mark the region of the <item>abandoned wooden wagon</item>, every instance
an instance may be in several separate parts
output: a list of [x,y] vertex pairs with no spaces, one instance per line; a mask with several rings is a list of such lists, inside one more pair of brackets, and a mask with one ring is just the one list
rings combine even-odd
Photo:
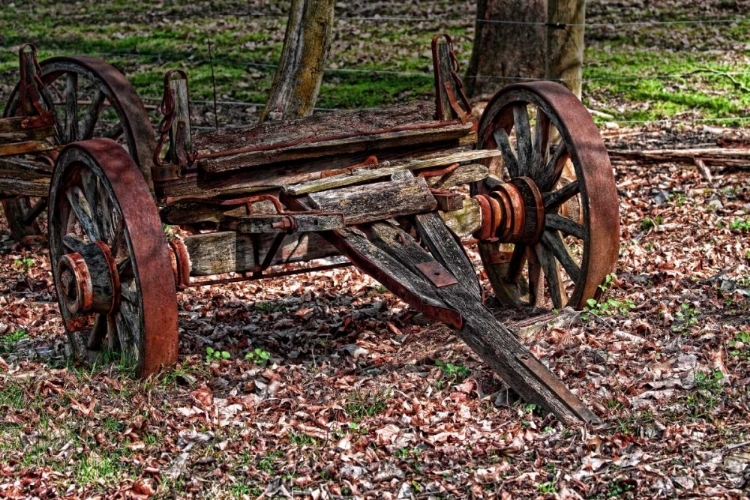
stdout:
[[[461,245],[461,237],[473,237],[496,296],[507,306],[581,307],[600,294],[599,286],[615,266],[619,243],[618,202],[611,165],[597,129],[580,101],[560,84],[537,82],[507,86],[492,98],[479,120],[471,116],[448,36],[433,40],[436,99],[374,109],[339,111],[305,118],[200,134],[190,129],[187,74],[175,70],[166,74],[162,121],[155,133],[137,93],[119,72],[93,58],[53,58],[37,64],[33,47],[22,48],[19,82],[0,122],[0,191],[13,236],[22,241],[40,234],[35,218],[48,207],[48,244],[60,309],[75,354],[82,359],[94,359],[104,350],[116,351],[144,377],[176,361],[178,341],[177,291],[192,286],[306,272],[327,267],[278,268],[282,265],[340,255],[427,316],[447,324],[524,398],[542,405],[564,421],[598,419],[485,308],[477,271]],[[179,225],[186,237],[166,237],[162,224]]]

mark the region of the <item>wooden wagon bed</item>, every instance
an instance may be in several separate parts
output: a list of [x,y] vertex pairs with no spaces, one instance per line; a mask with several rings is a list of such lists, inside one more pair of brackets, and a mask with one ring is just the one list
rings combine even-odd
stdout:
[[473,125],[456,120],[440,121],[435,119],[435,104],[426,100],[380,108],[339,111],[279,122],[268,122],[250,128],[197,135],[194,140],[199,170],[206,175],[217,174],[268,164],[314,158],[323,158],[362,152],[373,154],[383,150],[414,146],[464,138],[471,135]]

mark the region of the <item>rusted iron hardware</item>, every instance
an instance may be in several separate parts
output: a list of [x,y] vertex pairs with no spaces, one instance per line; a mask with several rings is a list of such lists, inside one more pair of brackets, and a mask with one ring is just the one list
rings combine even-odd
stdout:
[[499,183],[487,194],[480,194],[474,197],[480,204],[482,225],[474,234],[478,240],[488,242],[513,243],[535,244],[539,242],[544,228],[544,204],[542,195],[532,179],[525,177],[517,177],[506,183]]
[[[460,77],[460,68],[453,44],[453,39],[446,34],[441,36],[437,35],[433,37],[432,44],[433,65],[435,74],[436,86],[445,91],[452,111],[459,120],[463,123],[467,123],[471,118],[472,107],[464,91],[464,84]],[[451,77],[451,81],[444,81],[444,77],[439,69],[441,64],[439,49],[439,44],[442,37],[447,43],[447,47],[449,55],[449,73]],[[439,95],[436,101],[437,115],[442,117],[445,112],[443,100],[442,102]]]
[[7,116],[8,111],[6,108],[6,117],[0,120],[0,157],[47,151],[53,147],[52,143],[44,140],[55,135],[55,124],[51,101],[43,96],[44,85],[40,78],[41,69],[36,58],[36,48],[31,44],[23,44],[19,50],[19,82],[18,87],[19,103],[16,110],[15,115]]
[[[185,92],[187,92],[187,74],[182,70],[170,70],[165,74],[163,82],[163,96],[159,108],[162,118],[157,129],[157,140],[153,155],[154,167],[152,171],[154,181],[166,181],[180,178],[196,160],[196,154],[192,151],[187,151],[187,144],[186,135],[189,133],[184,122],[178,120],[176,130],[172,130],[177,117],[176,92],[172,84],[174,80],[181,80],[185,86]],[[167,162],[162,159],[164,146],[171,132],[172,138],[169,149],[166,154]]]

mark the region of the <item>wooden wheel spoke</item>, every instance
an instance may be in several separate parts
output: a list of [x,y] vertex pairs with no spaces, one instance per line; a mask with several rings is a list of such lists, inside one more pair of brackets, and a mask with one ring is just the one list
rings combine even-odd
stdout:
[[73,252],[81,252],[83,248],[86,244],[80,237],[74,234],[67,234],[62,239],[63,243],[67,248]]
[[548,191],[555,185],[560,178],[566,161],[570,160],[570,156],[566,144],[561,142],[557,147],[553,155],[542,169],[537,180],[539,187],[542,191]]
[[91,242],[99,240],[100,236],[99,230],[94,220],[92,211],[84,194],[78,186],[72,186],[65,193],[70,205],[84,232]]
[[117,329],[117,325],[116,320],[114,314],[107,316],[107,347],[111,352],[115,352],[120,351],[120,346],[119,335]]
[[79,123],[79,138],[82,140],[89,139],[93,137],[95,127],[102,109],[105,98],[104,94],[98,87],[92,96],[91,103],[88,107],[84,116]]
[[543,279],[544,274],[541,264],[533,248],[528,247],[526,252],[529,265],[528,271],[529,283],[529,305],[533,307],[543,303],[544,293]]
[[542,243],[551,251],[554,256],[561,264],[570,278],[575,283],[577,283],[580,277],[580,267],[571,256],[566,245],[558,232],[546,230],[542,236]]
[[525,103],[519,104],[513,106],[514,124],[516,135],[516,139],[518,155],[518,163],[520,168],[519,175],[528,175],[532,166],[532,162],[533,152],[531,132],[528,109]]
[[65,74],[65,89],[64,93],[66,113],[65,112],[64,137],[64,143],[70,143],[75,142],[79,138],[78,133],[77,100],[78,74],[70,72]]
[[557,209],[561,205],[576,195],[580,193],[579,180],[574,181],[569,183],[559,189],[559,190],[543,194],[544,206],[546,213]]
[[[133,305],[138,305],[139,302],[137,286],[135,284],[134,280],[130,280],[121,282],[121,298],[126,301]],[[128,266],[131,260],[127,259]],[[119,264],[118,266],[118,272],[119,270]]]
[[568,298],[561,278],[556,260],[551,250],[538,243],[535,248],[537,257],[544,272],[544,279],[547,285],[554,308],[559,309],[563,307],[567,302]]
[[540,175],[546,166],[549,147],[550,123],[548,116],[544,113],[540,107],[536,107],[536,119],[533,148],[531,164],[528,175],[538,183]]
[[506,281],[510,283],[516,283],[520,278],[525,262],[526,264],[527,258],[526,245],[521,244],[517,244],[514,248],[512,256],[507,268]]
[[559,214],[547,214],[545,217],[545,229],[559,230],[566,235],[570,235],[582,240],[585,238],[585,228],[581,224]]
[[503,128],[499,128],[494,133],[494,138],[502,154],[502,157],[509,175],[512,177],[517,177],[521,175],[520,171],[519,162],[512,148],[508,134]]
[[115,314],[116,329],[121,349],[123,356],[133,361],[137,361],[139,357],[139,347],[140,340],[137,336],[141,329],[140,324],[141,324],[140,315],[136,306],[128,302],[122,302],[119,312]]
[[97,314],[87,342],[87,349],[96,351],[101,349],[102,343],[106,336],[108,329],[108,323],[107,316],[102,314]]

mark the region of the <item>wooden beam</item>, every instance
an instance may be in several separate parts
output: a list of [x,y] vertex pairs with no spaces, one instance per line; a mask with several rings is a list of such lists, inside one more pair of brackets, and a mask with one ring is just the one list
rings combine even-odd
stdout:
[[[457,284],[433,288],[434,292],[445,305],[460,313],[463,320],[461,328],[456,328],[456,334],[461,338],[498,374],[527,401],[537,404],[556,415],[563,423],[573,423],[581,420],[591,423],[599,422],[598,417],[564,386],[561,381],[530,353],[506,327],[502,325],[465,285],[459,278]],[[371,225],[371,240],[379,248],[411,269],[417,264],[435,261],[411,236],[385,222]]]
[[[184,242],[190,256],[191,276],[205,276],[235,272],[244,272],[251,271],[262,263],[275,238],[275,234],[251,235],[242,234],[232,231],[222,231],[185,237]],[[317,233],[289,234],[283,241],[271,265],[305,262],[316,259],[337,255],[338,251]]]
[[424,178],[413,178],[394,181],[389,181],[369,184],[364,187],[355,186],[329,191],[307,194],[310,206],[314,209],[332,213],[343,213],[347,225],[352,225],[388,219],[394,217],[428,212],[436,209],[437,203],[430,191]]

